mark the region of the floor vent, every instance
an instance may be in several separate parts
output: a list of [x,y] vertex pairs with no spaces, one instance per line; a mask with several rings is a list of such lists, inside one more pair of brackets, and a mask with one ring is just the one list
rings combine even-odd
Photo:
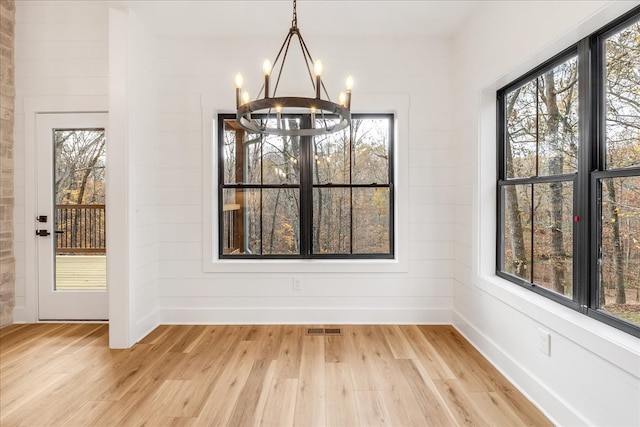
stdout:
[[341,335],[341,329],[339,328],[308,328],[307,331],[307,335],[312,335],[316,336],[321,335]]

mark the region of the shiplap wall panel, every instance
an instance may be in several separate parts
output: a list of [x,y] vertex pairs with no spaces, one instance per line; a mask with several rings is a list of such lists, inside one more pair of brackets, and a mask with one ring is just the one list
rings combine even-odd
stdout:
[[322,296],[345,297],[351,298],[364,295],[368,297],[380,297],[410,295],[418,297],[435,297],[448,298],[451,294],[453,283],[453,278],[436,278],[429,280],[428,284],[421,278],[409,278],[397,279],[393,288],[389,287],[386,279],[375,277],[365,277],[353,279],[342,278],[335,274],[328,280],[313,274],[296,275],[303,285],[303,291],[295,291],[291,289],[292,278],[288,276],[280,277],[265,277],[256,279],[250,272],[241,276],[228,274],[216,276],[215,281],[208,278],[185,278],[179,283],[172,279],[163,277],[160,281],[161,294],[165,297],[177,297],[187,295],[193,295],[212,296],[218,294],[236,297],[249,296],[271,296],[275,297],[292,296],[318,297]]
[[35,178],[29,175],[36,169],[26,164],[33,160],[27,157],[25,105],[33,99],[51,99],[75,97],[92,97],[103,100],[108,94],[108,17],[106,4],[102,2],[87,2],[62,5],[58,2],[18,1],[16,5],[16,28],[15,51],[16,70],[15,81],[16,92],[15,139],[15,204],[16,220],[14,226],[16,257],[16,306],[14,312],[14,321],[35,321],[37,317],[34,275],[34,257],[30,250],[32,235],[24,235],[33,221],[33,207],[34,194],[26,192]]
[[[158,198],[161,178],[159,163],[160,156],[158,146],[159,119],[157,105],[158,94],[157,89],[155,53],[155,38],[134,13],[129,13],[128,18],[127,61],[127,93],[128,115],[127,119],[130,172],[131,182],[129,182],[132,205],[128,209],[134,209],[135,215],[131,231],[130,242],[133,263],[129,267],[134,272],[128,285],[131,297],[130,308],[132,329],[131,334],[134,340],[139,340],[159,324],[159,280],[160,276],[159,245],[162,238],[160,231]],[[107,206],[112,209],[117,207],[111,205]]]
[[[214,94],[213,101],[219,108],[233,109],[233,75],[242,70],[250,94],[261,82],[260,66],[263,54],[281,41],[268,39],[225,40],[180,39],[164,38],[157,56],[160,94],[160,214],[162,241],[160,245],[161,311],[175,320],[180,313],[187,316],[191,306],[199,319],[206,318],[207,306],[213,311],[223,309],[227,303],[233,304],[234,312],[245,307],[252,314],[261,307],[255,296],[275,298],[288,313],[283,320],[291,321],[290,315],[300,307],[317,309],[327,315],[334,307],[337,318],[343,318],[344,309],[372,309],[366,305],[375,301],[375,309],[384,311],[386,320],[392,318],[394,310],[406,317],[403,306],[422,316],[431,309],[438,308],[436,318],[441,319],[440,308],[452,306],[453,255],[454,177],[452,170],[455,152],[451,142],[453,98],[451,53],[448,40],[388,39],[357,39],[357,49],[353,50],[331,38],[313,43],[314,55],[322,58],[327,70],[325,83],[328,89],[342,90],[344,73],[354,73],[356,80],[354,91],[354,110],[370,111],[366,104],[359,104],[358,91],[409,95],[411,99],[409,114],[401,119],[409,122],[409,137],[397,141],[398,150],[408,150],[409,165],[408,182],[397,190],[406,193],[409,203],[410,234],[401,237],[409,242],[406,256],[408,269],[405,273],[365,274],[300,273],[254,273],[251,266],[234,276],[227,273],[206,273],[202,271],[203,222],[211,220],[200,215],[193,209],[202,201],[194,194],[201,191],[203,180],[211,179],[211,171],[203,170],[202,145],[213,143],[202,139],[201,130],[212,124],[201,118],[201,100]],[[293,276],[301,282],[303,292],[292,291]],[[385,296],[393,296],[394,302],[385,307]],[[415,322],[430,322],[427,315]],[[225,318],[223,310],[216,319]],[[255,64],[249,59],[256,55]]]

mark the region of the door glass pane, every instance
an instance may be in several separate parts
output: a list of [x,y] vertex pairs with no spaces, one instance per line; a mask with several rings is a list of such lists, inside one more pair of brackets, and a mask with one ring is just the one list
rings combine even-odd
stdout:
[[55,257],[55,291],[73,290],[92,291],[106,289],[105,177],[106,157],[106,142],[104,129],[65,129],[53,131],[55,160],[54,175],[55,224],[54,235],[56,252]]
[[599,286],[598,292],[599,307],[609,313],[640,326],[640,177],[622,177],[618,178],[608,178],[600,180],[602,193],[601,202],[601,230]]
[[636,22],[605,40],[606,60],[606,78],[605,82],[606,104],[606,161],[607,169],[633,167],[640,167],[640,22]]

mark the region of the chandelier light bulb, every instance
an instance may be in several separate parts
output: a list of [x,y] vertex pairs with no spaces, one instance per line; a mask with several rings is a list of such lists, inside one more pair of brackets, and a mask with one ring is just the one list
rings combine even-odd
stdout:
[[320,99],[321,91],[321,77],[323,70],[323,66],[321,61],[320,60],[316,60],[314,64],[314,71],[316,78],[315,85],[316,95],[316,99]]
[[272,70],[272,66],[271,62],[267,59],[263,62],[263,71],[265,80],[264,85],[264,94],[265,98],[269,98],[269,86],[270,74]]
[[280,105],[276,105],[275,107],[277,124],[277,128],[280,129],[281,129],[281,116],[282,106]]
[[250,96],[248,92],[246,91],[244,91],[242,95],[242,103],[245,104],[249,103],[250,101]]
[[241,104],[242,106],[241,94],[243,82],[243,78],[241,74],[239,73],[238,73],[235,78],[236,92],[236,108],[238,108]]
[[264,60],[262,68],[265,76],[269,76],[271,73],[272,69],[272,65],[268,58]]
[[346,88],[347,92],[351,92],[353,87],[354,81],[353,77],[350,75],[349,75],[346,80]]
[[344,92],[340,92],[338,99],[340,105],[344,106],[346,105],[347,97],[345,93]]
[[320,60],[316,60],[314,64],[314,72],[316,77],[320,77],[322,75],[323,69],[323,65],[321,61]]
[[312,129],[315,128],[316,114],[316,108],[315,106],[311,106],[310,108],[311,122],[311,127]]

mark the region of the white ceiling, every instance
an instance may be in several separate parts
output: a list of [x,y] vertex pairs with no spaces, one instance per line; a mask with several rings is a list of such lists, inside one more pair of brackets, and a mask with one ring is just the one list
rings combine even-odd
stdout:
[[[297,0],[298,25],[303,35],[320,36],[361,36],[365,37],[384,36],[410,37],[415,36],[450,36],[469,18],[479,5],[478,1],[457,1],[415,0],[411,1],[391,0],[370,1],[360,0]],[[179,37],[224,37],[285,36],[292,22],[292,1],[286,0],[225,0],[125,0],[142,20],[146,22],[157,35]]]

